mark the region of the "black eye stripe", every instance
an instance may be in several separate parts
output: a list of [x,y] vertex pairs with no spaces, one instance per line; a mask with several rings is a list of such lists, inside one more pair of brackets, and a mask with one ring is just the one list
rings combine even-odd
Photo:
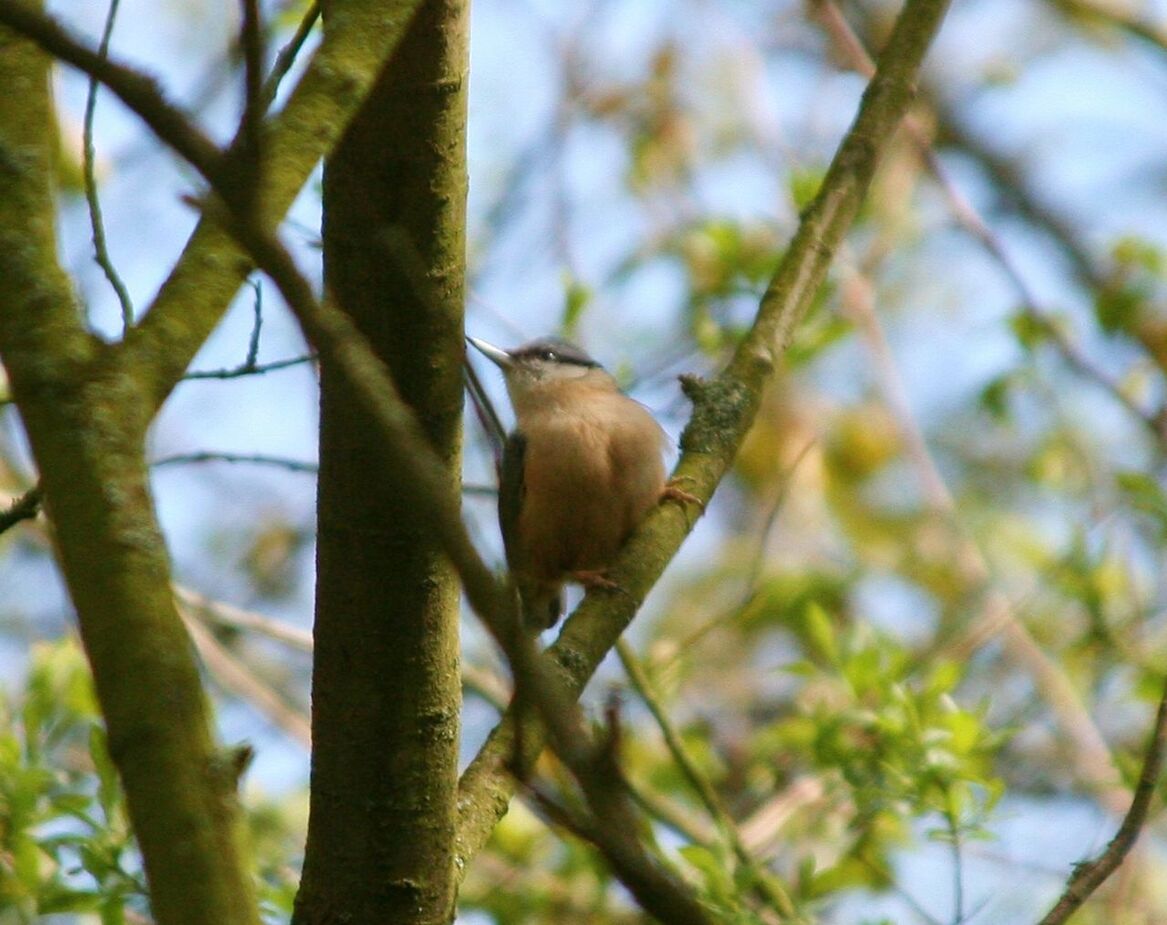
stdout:
[[598,363],[577,347],[567,343],[560,343],[553,339],[541,339],[521,346],[509,352],[511,357],[519,361],[535,361],[566,364],[588,367],[597,367]]

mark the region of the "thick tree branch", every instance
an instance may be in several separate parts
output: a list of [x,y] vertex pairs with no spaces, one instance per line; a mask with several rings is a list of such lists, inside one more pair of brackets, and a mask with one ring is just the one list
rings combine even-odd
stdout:
[[155,918],[163,925],[249,925],[258,921],[253,886],[240,852],[234,771],[215,749],[197,670],[169,590],[166,548],[152,510],[142,442],[150,415],[134,382],[108,364],[110,351],[83,328],[71,288],[56,259],[54,175],[55,120],[49,97],[49,58],[29,42],[0,27],[0,219],[0,350],[40,472],[46,505],[53,519],[56,553],[74,603],[108,733],[109,751],[124,784],[129,814],[142,851]]
[[[786,347],[825,277],[829,262],[862,203],[880,155],[887,147],[912,98],[920,63],[948,5],[944,0],[909,0],[901,13],[853,123],[762,300],[755,322],[726,369],[710,382],[687,380],[684,388],[696,407],[681,441],[683,454],[673,476],[686,480],[686,490],[707,501],[726,472],[755,417],[763,389],[773,375],[778,353]],[[677,505],[667,503],[653,513],[631,539],[609,574],[627,594],[590,593],[567,622],[550,652],[562,668],[572,695],[577,695],[632,618],[637,607],[679,547],[692,525]],[[522,734],[516,736],[516,713],[509,711],[462,777],[459,855],[463,863],[479,851],[506,808],[513,791],[508,768],[518,748],[523,762],[533,761],[541,749],[544,737],[535,724],[524,722]]]

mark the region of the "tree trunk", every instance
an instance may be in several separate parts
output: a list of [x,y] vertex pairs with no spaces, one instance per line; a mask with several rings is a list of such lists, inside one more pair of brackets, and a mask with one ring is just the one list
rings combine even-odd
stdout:
[[[455,888],[453,853],[460,705],[458,634],[459,586],[428,523],[418,516],[408,490],[385,466],[377,430],[342,378],[326,362],[322,367],[311,807],[304,872],[294,920],[299,925],[336,922],[444,923],[453,919]],[[459,493],[462,395],[467,9],[461,0],[425,3],[366,103],[326,165],[323,194],[326,285],[335,302],[352,317],[391,372],[445,464],[449,492]]]
[[168,555],[153,509],[144,452],[145,431],[153,411],[134,369],[118,365],[116,351],[85,330],[71,287],[57,260],[53,159],[59,142],[50,97],[48,56],[0,27],[0,221],[0,351],[38,467],[56,553],[73,602],[107,728],[109,752],[121,778],[148,880],[153,914],[159,925],[248,925],[259,921],[252,878],[244,867],[235,770],[228,756],[217,752],[192,650],[171,595]]

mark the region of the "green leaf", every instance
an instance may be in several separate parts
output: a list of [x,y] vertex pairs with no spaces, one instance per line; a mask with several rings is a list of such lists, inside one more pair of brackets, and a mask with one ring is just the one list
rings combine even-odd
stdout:
[[593,294],[591,288],[570,274],[565,272],[563,279],[564,287],[564,304],[561,322],[561,328],[564,336],[570,338],[574,337],[580,320],[586,307],[590,304]]
[[1131,507],[1152,517],[1158,524],[1161,530],[1167,532],[1167,494],[1155,479],[1143,472],[1132,470],[1116,472],[1116,484]]
[[816,653],[824,660],[832,664],[837,664],[839,660],[839,653],[838,644],[834,628],[828,615],[816,602],[809,602],[804,613],[804,624],[806,638]]
[[1010,320],[1010,326],[1020,345],[1027,351],[1031,351],[1049,336],[1043,323],[1030,312],[1017,311]]

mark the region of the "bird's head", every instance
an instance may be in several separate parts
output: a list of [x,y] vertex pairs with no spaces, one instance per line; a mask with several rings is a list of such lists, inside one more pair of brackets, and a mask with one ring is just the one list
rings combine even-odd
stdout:
[[595,360],[579,347],[556,337],[539,338],[509,350],[502,349],[482,340],[467,336],[468,342],[501,369],[512,403],[518,414],[538,402],[542,396],[555,396],[559,401],[572,383],[602,386],[614,385],[612,379]]

